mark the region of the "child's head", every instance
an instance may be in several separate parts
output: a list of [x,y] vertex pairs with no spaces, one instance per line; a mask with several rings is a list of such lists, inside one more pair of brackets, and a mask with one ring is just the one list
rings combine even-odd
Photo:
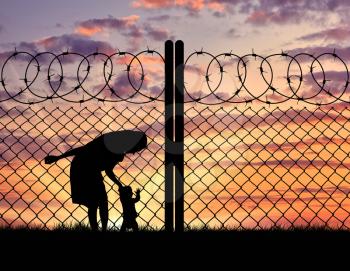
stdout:
[[132,196],[132,190],[131,186],[125,186],[125,194],[130,197]]

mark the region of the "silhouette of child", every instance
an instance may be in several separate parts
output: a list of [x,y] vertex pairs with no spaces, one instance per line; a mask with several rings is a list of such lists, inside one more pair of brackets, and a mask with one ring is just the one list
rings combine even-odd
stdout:
[[138,231],[138,225],[136,221],[137,215],[137,213],[135,207],[135,203],[139,201],[140,199],[140,189],[137,189],[135,194],[136,194],[135,198],[133,198],[132,188],[129,186],[123,186],[120,182],[116,182],[119,188],[120,198],[122,204],[123,212],[123,222],[120,231],[125,233],[126,229],[131,229],[134,231]]

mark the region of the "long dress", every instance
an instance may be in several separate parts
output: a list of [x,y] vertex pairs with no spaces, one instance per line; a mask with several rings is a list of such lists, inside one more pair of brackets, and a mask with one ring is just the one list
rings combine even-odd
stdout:
[[99,137],[82,147],[78,154],[75,155],[71,163],[70,172],[71,195],[73,203],[80,204],[87,206],[98,205],[99,202],[107,200],[107,195],[103,181],[103,177],[101,172],[107,169],[112,169],[115,165],[123,160],[125,153],[136,150],[136,149],[145,147],[147,143],[144,133],[132,131],[121,131],[106,134]]

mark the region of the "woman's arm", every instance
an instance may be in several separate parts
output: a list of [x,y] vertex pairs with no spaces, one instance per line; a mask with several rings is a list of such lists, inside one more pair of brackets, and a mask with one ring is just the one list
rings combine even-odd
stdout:
[[45,157],[45,162],[46,164],[50,164],[56,162],[61,159],[71,156],[73,156],[79,153],[83,147],[77,147],[79,148],[72,149],[58,156],[48,155],[50,156]]
[[105,171],[107,176],[116,184],[118,185],[119,189],[123,187],[121,183],[116,177],[113,171],[113,169],[106,169]]

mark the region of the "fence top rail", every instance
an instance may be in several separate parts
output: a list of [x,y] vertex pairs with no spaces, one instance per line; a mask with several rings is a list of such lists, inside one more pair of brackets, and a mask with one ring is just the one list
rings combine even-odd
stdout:
[[[255,102],[266,104],[279,104],[292,100],[313,105],[327,105],[339,102],[350,103],[350,97],[348,89],[350,81],[348,67],[345,61],[335,50],[317,55],[307,52],[298,52],[292,53],[282,52],[263,56],[252,52],[243,56],[239,56],[231,51],[214,55],[202,49],[189,54],[184,62],[185,82],[176,82],[176,84],[184,84],[185,98],[185,103],[198,103],[207,105],[224,104],[248,104]],[[23,104],[35,104],[47,101],[56,101],[60,100],[71,103],[84,103],[89,101],[106,102],[128,102],[136,104],[142,104],[157,101],[164,101],[164,56],[159,52],[148,48],[138,53],[120,51],[110,54],[97,51],[86,55],[76,52],[65,51],[58,54],[50,52],[31,53],[26,51],[15,51],[2,54],[4,60],[0,64],[0,102],[13,101]],[[75,76],[67,76],[68,72]]]

